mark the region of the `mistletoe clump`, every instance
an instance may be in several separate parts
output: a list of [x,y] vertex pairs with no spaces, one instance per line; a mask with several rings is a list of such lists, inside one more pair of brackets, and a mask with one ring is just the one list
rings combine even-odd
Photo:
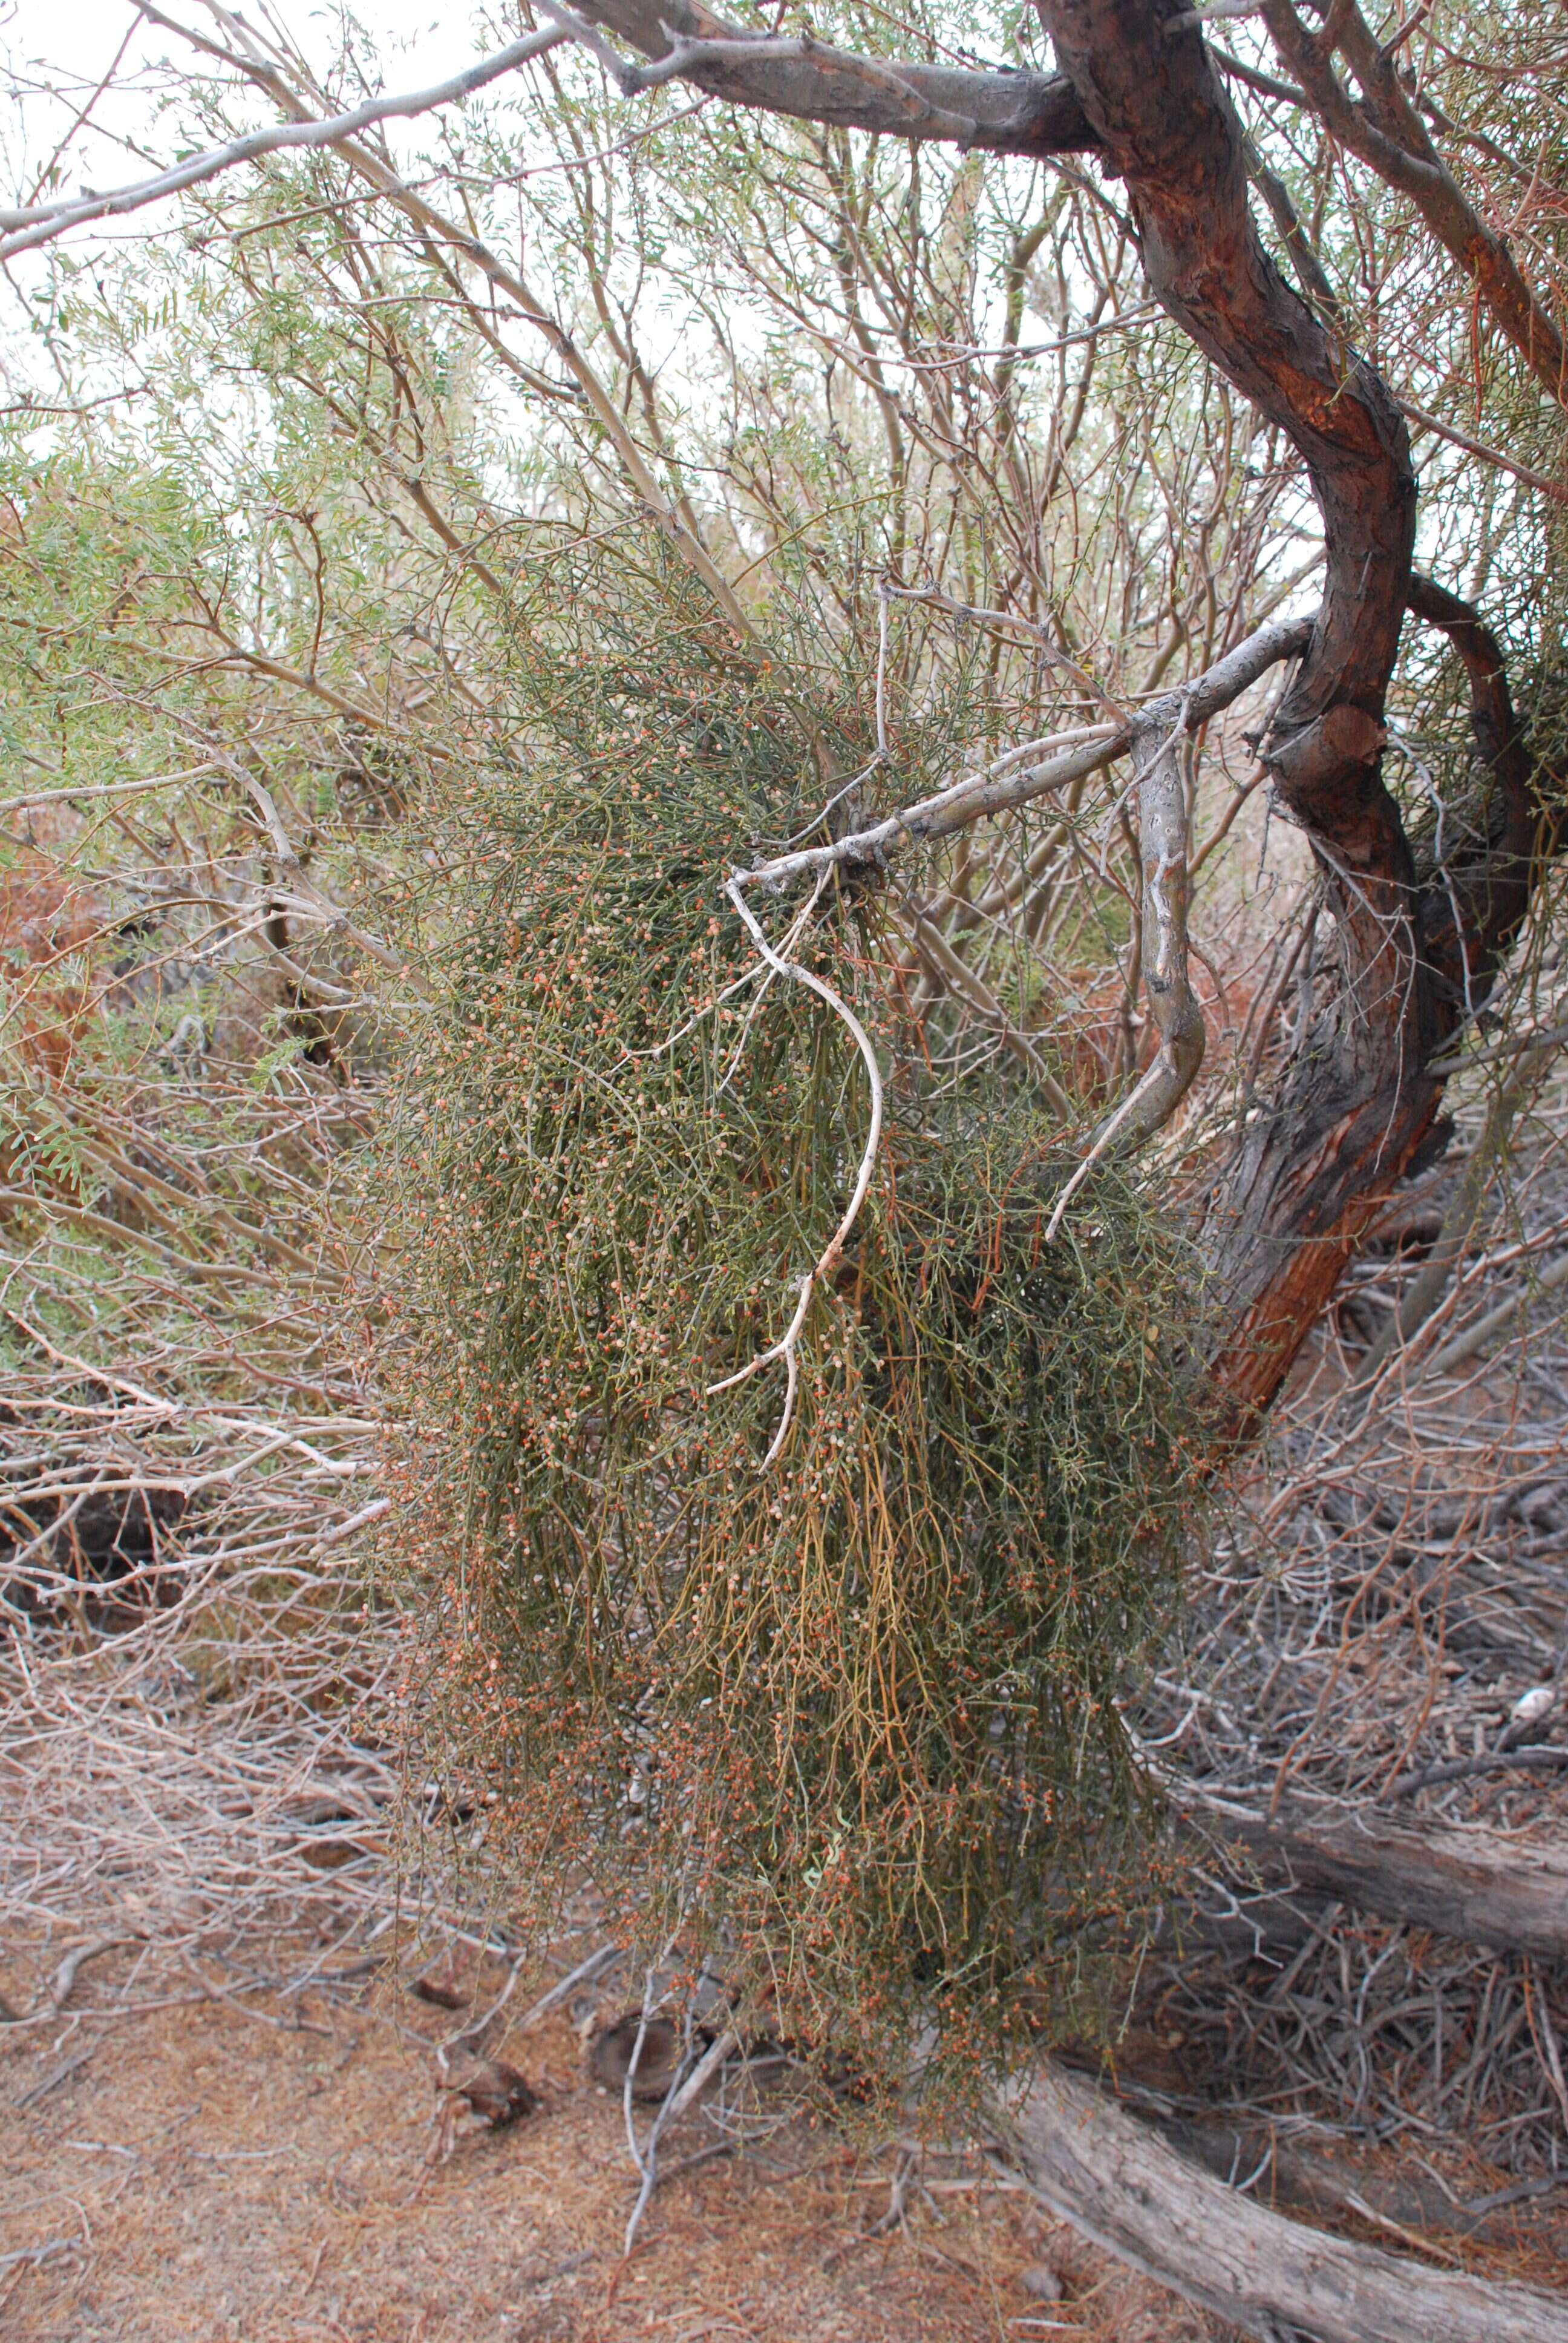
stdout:
[[1156,1863],[1116,1688],[1169,1612],[1175,1553],[1194,1492],[1192,1425],[1173,1369],[1192,1276],[1170,1232],[1125,1173],[1101,1169],[1050,1242],[1046,1226],[1071,1161],[999,1081],[955,1090],[899,1061],[896,974],[873,893],[763,906],[762,917],[860,1018],[894,1077],[866,1204],[805,1310],[787,1432],[785,1363],[743,1373],[782,1335],[853,1186],[869,1109],[865,1065],[830,1004],[763,964],[722,883],[764,841],[790,836],[861,749],[826,677],[747,653],[622,561],[613,580],[577,581],[517,651],[529,762],[473,799],[486,881],[452,960],[446,1012],[407,1077],[406,1112],[422,1214],[412,1249],[416,1413],[427,1426],[428,1613],[443,1714],[497,1798],[491,1837],[537,1898],[588,1875],[638,1941],[701,1946],[778,2028],[900,2071],[917,2032],[980,2071],[1079,2008],[1148,1899]]

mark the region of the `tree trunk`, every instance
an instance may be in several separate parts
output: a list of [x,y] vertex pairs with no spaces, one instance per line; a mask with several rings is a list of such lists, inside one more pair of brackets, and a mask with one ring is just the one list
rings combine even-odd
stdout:
[[1568,2343],[1568,2305],[1532,2289],[1434,2268],[1292,2222],[1201,2170],[1090,2081],[1051,2064],[1039,2070],[1011,2103],[1007,2147],[1015,2164],[1047,2204],[1105,2249],[1264,2343],[1278,2343],[1286,2328],[1301,2329],[1323,2343]]
[[[1323,599],[1311,642],[1262,745],[1280,811],[1306,832],[1318,866],[1339,974],[1338,998],[1299,1051],[1276,1095],[1252,1115],[1210,1200],[1206,1238],[1229,1307],[1213,1374],[1241,1430],[1267,1407],[1369,1224],[1434,1126],[1443,1082],[1432,1070],[1465,1015],[1478,1007],[1527,910],[1533,875],[1555,839],[1540,834],[1532,784],[1495,644],[1466,605],[1411,574],[1417,490],[1402,411],[1376,373],[1292,287],[1263,246],[1251,214],[1243,135],[1188,0],[1035,0],[1063,70],[1055,75],[857,57],[814,40],[773,40],[728,23],[697,0],[581,0],[583,13],[656,63],[639,68],[608,59],[628,91],[673,75],[736,103],[803,118],[1025,156],[1081,152],[1123,184],[1151,288],[1171,316],[1302,455],[1323,521],[1326,561]],[[1382,773],[1385,697],[1408,608],[1447,631],[1470,676],[1483,789],[1470,835],[1442,869],[1422,870]]]
[[1568,1847],[1546,1842],[1523,1842],[1481,1829],[1399,1824],[1365,1808],[1238,1820],[1232,1814],[1211,1825],[1235,1839],[1271,1876],[1282,1864],[1300,1885],[1327,1891],[1367,1912],[1496,1949],[1531,1954],[1553,1960],[1568,1959]]
[[[1442,1083],[1429,1069],[1486,986],[1525,911],[1537,847],[1530,780],[1496,646],[1464,604],[1411,576],[1417,495],[1403,419],[1382,382],[1293,291],[1261,245],[1249,206],[1242,133],[1186,0],[1037,0],[1108,169],[1122,177],[1152,292],[1231,381],[1289,437],[1302,457],[1323,518],[1326,588],[1312,640],[1261,747],[1280,809],[1310,838],[1337,945],[1340,985],[1333,1011],[1306,1040],[1277,1097],[1254,1116],[1211,1203],[1208,1239],[1229,1308],[1216,1377],[1242,1424],[1269,1403],[1373,1216],[1433,1125]],[[1385,695],[1408,606],[1448,631],[1471,676],[1476,741],[1490,784],[1464,866],[1422,873],[1382,770]]]

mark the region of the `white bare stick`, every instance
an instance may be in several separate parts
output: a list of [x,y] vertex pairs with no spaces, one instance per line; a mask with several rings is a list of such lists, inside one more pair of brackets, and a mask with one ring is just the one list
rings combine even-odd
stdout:
[[49,805],[124,798],[184,783],[220,769],[216,760],[209,759],[191,768],[124,782],[30,792],[18,797],[0,800],[0,814],[12,815],[39,809]]
[[89,1962],[120,1945],[133,1940],[122,1934],[106,1934],[75,1947],[65,1956],[53,1973],[47,1986],[47,2000],[55,2013],[63,2010],[82,1968]]
[[725,2030],[716,2037],[689,2076],[675,2087],[668,2098],[667,2121],[675,2121],[691,2107],[725,2061],[740,2047],[739,2037],[733,2030]]
[[116,188],[0,214],[0,260],[55,239],[70,229],[95,219],[119,216],[207,181],[236,166],[275,152],[322,147],[387,120],[410,117],[455,103],[576,35],[563,25],[554,25],[531,34],[430,88],[397,96],[367,100],[354,109],[327,120],[294,124],[256,131],[188,158],[163,171]]
[[612,1945],[600,1947],[535,2002],[516,2023],[514,2031],[527,2030],[569,1996],[576,1988],[597,1979],[621,1957],[621,1947]]
[[[568,1998],[577,1987],[599,1976],[621,1956],[620,1948],[613,1944],[600,1946],[529,2006],[510,2030],[517,2033],[529,2028]],[[517,1987],[527,1964],[521,1956],[511,1964],[507,1983],[480,2020],[467,2023],[452,2039],[454,2044],[461,2038],[476,2050],[494,2040],[496,2026]]]
[[[657,2185],[658,2147],[670,2107],[670,2094],[667,2091],[643,2144],[638,2141],[633,2104],[633,2092],[649,2023],[668,1988],[659,1986],[658,1979],[678,1937],[669,1938],[660,1962],[648,1969],[637,2034],[624,2079],[622,2105],[627,2140],[640,2179],[639,2190],[628,2222],[623,2243],[623,2265],[630,2258],[644,2213]],[[682,2067],[690,2052],[689,2047],[681,2060]],[[689,2019],[687,2038],[689,2045]]]
[[738,875],[741,883],[777,886],[836,867],[878,862],[905,845],[937,840],[989,816],[1009,810],[1054,789],[1067,786],[1111,762],[1131,745],[1131,731],[1099,728],[1083,745],[1041,765],[1000,772],[991,766],[868,828],[826,844],[782,855]]
[[1043,1242],[1053,1242],[1070,1201],[1100,1161],[1109,1152],[1115,1140],[1153,1083],[1159,1069],[1152,1065],[1141,1079],[1137,1087],[1101,1127],[1090,1149],[1063,1188],[1045,1230]]
[[[728,1069],[717,1085],[720,1094],[727,1091],[739,1067],[758,1016],[774,979],[771,968],[751,972],[761,976],[761,980],[748,1010]],[[824,873],[790,929],[780,949],[780,957],[791,951],[813,914],[827,880]]]
[[774,887],[836,867],[879,862],[908,844],[930,842],[1091,775],[1164,730],[1191,733],[1225,709],[1271,667],[1302,650],[1312,633],[1312,620],[1270,620],[1194,681],[1146,705],[1134,721],[1086,728],[1066,751],[1040,763],[1018,766],[1020,749],[1007,752],[981,770],[870,826],[830,842],[775,857],[737,875],[739,884]]
[[1166,1125],[1194,1080],[1205,1055],[1206,1033],[1202,1013],[1190,984],[1188,952],[1188,831],[1184,785],[1176,752],[1186,728],[1185,711],[1169,732],[1140,720],[1135,780],[1139,794],[1145,936],[1153,940],[1143,973],[1152,1017],[1161,1036],[1159,1052],[1129,1096],[1104,1122],[1058,1199],[1045,1232],[1045,1242],[1053,1242],[1070,1202],[1095,1166],[1118,1144],[1134,1145]]
[[[620,1062],[657,1059],[669,1052],[707,1017],[715,1014],[725,1002],[760,980],[759,990],[746,1014],[746,1020],[729,1068],[717,1086],[721,1093],[732,1081],[753,1022],[775,972],[765,964],[749,968],[689,1016],[661,1042],[643,1050],[627,1049]],[[793,922],[780,950],[790,951],[815,909],[824,880],[819,886]]]
[[879,750],[869,763],[838,789],[816,815],[782,844],[780,851],[792,848],[818,829],[837,806],[870,778],[885,760]]
[[849,1028],[866,1067],[872,1094],[869,1125],[858,1174],[848,1205],[826,1249],[801,1282],[795,1310],[784,1336],[738,1372],[706,1387],[709,1396],[735,1387],[776,1361],[784,1360],[788,1378],[784,1412],[761,1468],[768,1471],[779,1456],[792,1420],[799,1384],[798,1342],[815,1289],[836,1267],[867,1196],[879,1144],[883,1115],[883,1086],[874,1047],[856,1015],[831,985],[800,964],[782,959],[769,943],[740,891],[746,876],[738,872],[727,885],[727,893],[772,972],[803,984],[823,1001]]
[[642,1050],[628,1049],[623,1052],[623,1062],[660,1057],[675,1048],[704,1018],[716,1012],[724,1002],[768,972],[763,970],[751,968],[716,994],[711,1001],[695,1011],[659,1043]]

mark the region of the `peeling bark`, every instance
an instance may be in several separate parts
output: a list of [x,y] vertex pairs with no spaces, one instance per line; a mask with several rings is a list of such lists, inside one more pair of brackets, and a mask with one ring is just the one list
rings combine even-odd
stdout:
[[[1302,457],[1323,518],[1327,587],[1312,642],[1261,746],[1280,808],[1310,839],[1338,942],[1340,987],[1333,1012],[1299,1054],[1277,1096],[1253,1114],[1210,1210],[1209,1245],[1227,1302],[1227,1325],[1214,1373],[1241,1425],[1269,1403],[1373,1216],[1432,1128],[1443,1083],[1430,1067],[1484,992],[1524,914],[1539,855],[1529,775],[1495,643],[1467,607],[1411,574],[1417,491],[1403,419],[1387,387],[1287,282],[1262,246],[1249,208],[1244,136],[1183,0],[1037,0],[1109,169],[1123,178],[1152,292],[1238,388],[1287,434]],[[1478,749],[1496,797],[1470,867],[1422,873],[1382,769],[1385,697],[1408,606],[1448,632],[1472,679]]]
[[1502,960],[1524,920],[1538,874],[1560,841],[1561,820],[1543,809],[1495,639],[1461,599],[1413,573],[1405,585],[1410,611],[1446,633],[1469,678],[1481,799],[1470,810],[1471,830],[1439,864],[1419,871],[1401,829],[1397,857],[1405,875],[1385,886],[1386,970],[1362,967],[1332,861],[1333,845],[1312,836],[1342,940],[1342,985],[1327,1031],[1311,1033],[1274,1100],[1246,1133],[1213,1214],[1217,1256],[1242,1308],[1229,1341],[1221,1377],[1243,1419],[1267,1406],[1367,1229],[1434,1123],[1446,1078],[1432,1070],[1464,1021],[1484,1003]]
[[1044,2202],[1108,2251],[1264,2343],[1277,2343],[1287,2329],[1303,2330],[1322,2343],[1568,2343],[1568,2305],[1532,2288],[1487,2281],[1462,2271],[1443,2271],[1292,2221],[1201,2169],[1089,2081],[1053,2064],[1041,2068],[1012,2102],[1007,2151]]
[[[1090,150],[1097,143],[1070,82],[1063,75],[986,71],[907,60],[867,58],[810,38],[773,39],[736,25],[691,0],[582,0],[576,13],[652,61],[666,63],[683,81],[730,102],[799,119],[922,140],[938,139],[996,152],[1040,156]],[[650,78],[634,76],[626,86],[649,86]]]
[[1160,1041],[1158,1052],[1136,1096],[1128,1138],[1157,1131],[1168,1121],[1201,1068],[1207,1039],[1202,1011],[1190,980],[1188,916],[1190,890],[1189,848],[1185,780],[1177,751],[1184,723],[1169,732],[1145,728],[1135,751],[1139,788],[1139,825],[1143,901],[1144,981]]
[[1438,1932],[1478,1946],[1557,1960],[1568,1959],[1568,1850],[1548,1842],[1506,1838],[1485,1829],[1397,1823],[1372,1808],[1308,1813],[1286,1810],[1272,1818],[1215,1817],[1210,1827],[1232,1837],[1274,1878],[1282,1865],[1294,1882],[1337,1896],[1382,1918]]
[[[581,16],[651,63],[605,54],[628,90],[675,77],[735,103],[810,120],[1027,156],[1084,152],[1123,185],[1151,290],[1175,322],[1300,452],[1323,518],[1326,591],[1309,644],[1261,747],[1280,809],[1311,840],[1341,962],[1338,1000],[1270,1101],[1254,1111],[1209,1207],[1207,1242],[1229,1308],[1213,1373],[1240,1429],[1268,1405],[1372,1220],[1432,1129],[1442,1089],[1431,1066],[1481,998],[1525,913],[1539,858],[1529,774],[1494,644],[1473,612],[1411,573],[1417,492],[1404,419],[1392,394],[1322,313],[1302,299],[1265,249],[1249,207],[1247,141],[1186,0],[1036,0],[1062,73],[1002,73],[854,55],[811,39],[746,33],[693,0],[585,0]],[[1422,873],[1382,770],[1385,699],[1408,607],[1447,631],[1472,678],[1478,750],[1497,793],[1484,839],[1467,866]],[[1144,814],[1161,836],[1152,860],[1171,968],[1155,968],[1150,1003],[1162,1035],[1161,1108],[1173,1107],[1196,1071],[1203,1037],[1181,972],[1181,923],[1156,762],[1143,777]],[[1157,1125],[1141,1097],[1126,1118],[1133,1136]]]
[[1211,1220],[1211,1245],[1228,1296],[1231,1329],[1216,1372],[1243,1416],[1270,1399],[1374,1209],[1424,1134],[1436,1096],[1413,1095],[1402,1070],[1422,1067],[1441,1037],[1418,973],[1414,860],[1381,768],[1384,701],[1405,612],[1417,498],[1404,421],[1385,386],[1291,287],[1263,247],[1249,206],[1244,136],[1196,26],[1172,29],[1181,0],[1038,0],[1042,15],[1111,167],[1123,178],[1152,292],[1230,379],[1287,434],[1302,457],[1323,518],[1326,593],[1310,646],[1262,747],[1282,809],[1307,833],[1322,871],[1342,950],[1342,1013],[1278,1102],[1251,1123]]

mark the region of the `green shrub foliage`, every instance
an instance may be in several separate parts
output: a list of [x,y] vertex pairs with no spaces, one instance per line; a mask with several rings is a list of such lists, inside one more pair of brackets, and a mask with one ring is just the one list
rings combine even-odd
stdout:
[[[779,1463],[761,1470],[785,1398],[781,1365],[717,1394],[708,1389],[777,1340],[851,1189],[867,1125],[868,1081],[842,1021],[798,983],[758,980],[758,957],[722,891],[728,870],[796,831],[866,753],[833,674],[796,654],[769,662],[719,631],[655,566],[636,576],[622,545],[616,563],[556,569],[514,654],[527,766],[474,787],[477,889],[438,1026],[409,1069],[404,1132],[415,1134],[417,1415],[447,1430],[430,1443],[437,1671],[463,1755],[484,1766],[522,1886],[590,1877],[639,1942],[698,1945],[794,2035],[898,2066],[917,2033],[980,2066],[1063,2016],[1150,1886],[1150,1839],[1113,1694],[1169,1605],[1174,1543],[1195,1486],[1172,1344],[1192,1312],[1191,1268],[1131,1183],[1110,1172],[1081,1192],[1049,1248],[1043,1227],[1068,1166],[1039,1110],[988,1081],[955,1090],[900,1058],[890,942],[878,934],[877,895],[828,897],[795,950],[857,1006],[890,1071],[889,1126],[856,1235],[805,1323],[799,1404]],[[888,786],[907,789],[942,747],[940,725]],[[803,899],[759,903],[781,937]]]

